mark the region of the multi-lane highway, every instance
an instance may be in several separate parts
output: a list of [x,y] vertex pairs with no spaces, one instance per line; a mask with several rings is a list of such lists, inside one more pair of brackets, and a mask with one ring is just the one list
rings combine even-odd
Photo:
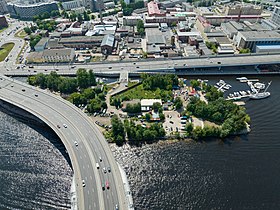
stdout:
[[[69,154],[74,171],[78,204],[79,209],[87,209],[106,210],[115,209],[117,204],[121,209],[128,209],[125,200],[125,196],[122,179],[117,164],[107,143],[102,134],[87,116],[79,109],[70,103],[55,95],[14,80],[4,76],[0,76],[0,99],[19,107],[31,113],[43,121],[55,131],[64,144]],[[104,184],[108,182],[109,186],[102,190],[102,184]],[[96,163],[100,164],[98,170]],[[106,174],[103,170],[104,166],[106,169]],[[107,171],[110,166],[111,172]]]
[[[57,71],[58,74],[65,75],[74,75],[78,68],[92,69],[96,73],[110,74],[124,72],[134,73],[139,72],[159,72],[179,70],[185,70],[185,71],[202,68],[221,68],[249,66],[256,66],[260,64],[280,64],[280,54],[269,54],[271,55],[263,54],[258,55],[224,56],[196,58],[190,58],[171,60],[173,59],[157,60],[152,61],[148,60],[128,62],[97,63],[95,64],[77,64],[73,65],[65,64],[34,65],[32,69],[27,66],[23,68],[10,70],[8,71],[4,69],[3,74],[11,76],[16,75],[18,76],[23,75],[21,76],[31,75],[39,73],[49,73],[52,71]],[[24,65],[20,65],[21,67]]]

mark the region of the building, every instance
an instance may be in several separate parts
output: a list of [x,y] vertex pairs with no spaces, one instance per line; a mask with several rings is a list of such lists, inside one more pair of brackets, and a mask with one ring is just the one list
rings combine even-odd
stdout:
[[149,111],[151,110],[154,103],[160,103],[161,106],[162,104],[162,100],[160,99],[142,99],[140,103],[141,103],[141,111]]
[[194,45],[196,44],[191,44],[192,40],[188,40],[191,38],[193,39],[194,37],[196,41],[197,39],[197,41],[202,39],[200,33],[198,31],[184,32],[177,31],[177,36],[178,40],[179,40],[184,43],[189,43],[190,45]]
[[150,17],[153,16],[157,17],[160,16],[165,16],[165,15],[163,12],[162,14],[158,6],[158,4],[154,1],[150,1],[147,5],[148,10],[148,14]]
[[198,29],[201,33],[209,32],[211,31],[211,27],[212,27],[208,20],[201,16],[198,16],[197,18],[196,25]]
[[241,4],[238,2],[239,3],[234,3],[226,6],[223,8],[222,13],[224,13],[225,16],[236,15],[261,15],[262,11],[262,6],[255,5],[249,4]]
[[161,2],[160,3],[160,7],[164,9],[171,8],[178,4],[181,4],[182,2],[186,2],[186,0],[169,0]]
[[49,39],[44,37],[45,38],[43,38],[36,44],[34,48],[36,52],[39,52],[44,51],[44,50],[46,47]]
[[93,2],[93,6],[92,11],[96,12],[103,11],[105,9],[105,5],[103,0],[92,0]]
[[80,49],[91,49],[95,47],[100,47],[101,43],[103,39],[103,36],[77,36],[73,37],[61,38],[58,43],[59,44],[64,46],[64,47]]
[[106,55],[111,54],[112,54],[114,47],[115,42],[115,38],[114,35],[110,34],[106,35],[105,35],[102,41],[101,45],[101,49],[102,53]]
[[169,25],[173,23],[177,23],[181,21],[186,21],[186,17],[184,16],[175,17],[171,16],[168,16],[164,17],[145,17],[145,22],[148,23],[167,23]]
[[275,6],[272,16],[271,21],[272,19],[272,22],[280,27],[280,7]]
[[187,2],[183,2],[182,5],[183,10],[186,12],[193,12],[194,10],[194,6]]
[[124,17],[123,18],[123,25],[126,26],[136,26],[138,21],[143,19],[142,18],[141,16],[126,16]]
[[210,24],[216,26],[220,26],[222,22],[223,23],[231,21],[241,22],[248,21],[253,23],[258,22],[262,22],[260,21],[264,18],[263,17],[262,15],[228,15],[229,16],[223,15],[213,15],[209,16],[205,15],[204,17],[207,21]]
[[209,11],[211,10],[207,7],[198,7],[197,10],[197,14],[201,16],[211,16],[215,14],[213,11]]
[[43,14],[45,12],[51,13],[51,11],[55,10],[59,10],[58,6],[56,2],[52,1],[53,2],[48,2],[33,4],[26,5],[20,4],[8,3],[7,7],[11,16],[12,17],[19,18],[25,20],[32,20],[33,17],[37,15]]
[[62,2],[61,4],[64,10],[71,10],[76,8],[83,7],[84,5],[82,1],[80,0],[72,0],[74,1]]
[[8,27],[8,23],[5,16],[1,16],[0,14],[0,29],[3,28]]
[[1,0],[0,3],[0,15],[2,15],[8,13],[7,3],[6,0]]
[[42,54],[42,57],[45,62],[71,62],[73,61],[75,57],[75,53],[74,49],[46,49],[48,50],[44,50]]
[[264,50],[264,46],[267,46],[269,48],[273,45],[280,45],[280,34],[275,31],[239,31],[236,36],[235,38],[235,42],[237,46],[238,49],[244,49],[248,48],[252,51],[250,52],[256,52],[258,46],[263,46],[262,48],[262,52]]

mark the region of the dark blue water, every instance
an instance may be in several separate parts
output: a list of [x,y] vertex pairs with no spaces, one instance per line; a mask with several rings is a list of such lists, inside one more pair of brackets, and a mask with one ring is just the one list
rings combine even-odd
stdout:
[[[229,139],[222,141],[218,139],[210,142],[199,143],[188,141],[183,141],[175,143],[159,143],[136,147],[125,146],[115,149],[114,153],[119,162],[125,167],[130,183],[136,210],[149,209],[153,210],[222,209],[244,209],[248,210],[263,209],[280,209],[280,184],[279,180],[280,174],[280,93],[280,77],[265,77],[260,80],[264,82],[273,81],[269,90],[272,94],[268,99],[246,102],[246,107],[251,119],[252,132],[248,135]],[[0,143],[0,209],[5,207],[11,209],[66,209],[70,207],[69,193],[70,189],[72,172],[70,167],[62,153],[62,145],[52,132],[45,130],[39,132],[28,126],[3,113],[0,113],[0,130],[1,134]],[[247,85],[242,85],[233,78],[222,78],[234,86],[231,91],[247,88]],[[211,78],[213,82],[221,79]]]
[[35,130],[31,127],[21,122],[2,112],[0,112],[0,185],[0,209],[70,209],[70,201],[69,197],[72,178],[72,169],[64,157],[65,153],[64,147],[56,135],[51,130],[37,126]]

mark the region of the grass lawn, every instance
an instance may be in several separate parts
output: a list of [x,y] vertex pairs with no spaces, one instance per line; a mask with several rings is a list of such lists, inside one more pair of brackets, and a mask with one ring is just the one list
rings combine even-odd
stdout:
[[26,37],[27,35],[24,30],[22,30],[20,31],[15,34],[15,38],[16,37],[22,38],[22,39]]
[[15,44],[13,43],[8,43],[3,45],[2,45],[0,49],[0,62],[5,60],[5,59],[13,48]]
[[162,90],[158,89],[154,90],[144,90],[142,84],[138,86],[125,92],[119,95],[118,95],[114,97],[121,98],[129,98],[130,100],[133,99],[162,99],[165,101],[172,98],[172,91]]
[[90,61],[91,62],[98,62],[102,61],[102,56],[93,56]]

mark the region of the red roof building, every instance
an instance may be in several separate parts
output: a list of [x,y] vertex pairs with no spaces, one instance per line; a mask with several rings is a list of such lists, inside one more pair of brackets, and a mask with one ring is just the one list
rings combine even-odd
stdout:
[[163,12],[162,14],[159,8],[157,3],[153,1],[152,1],[147,4],[148,12],[149,16],[156,16],[154,17],[159,16],[165,16],[165,15]]

